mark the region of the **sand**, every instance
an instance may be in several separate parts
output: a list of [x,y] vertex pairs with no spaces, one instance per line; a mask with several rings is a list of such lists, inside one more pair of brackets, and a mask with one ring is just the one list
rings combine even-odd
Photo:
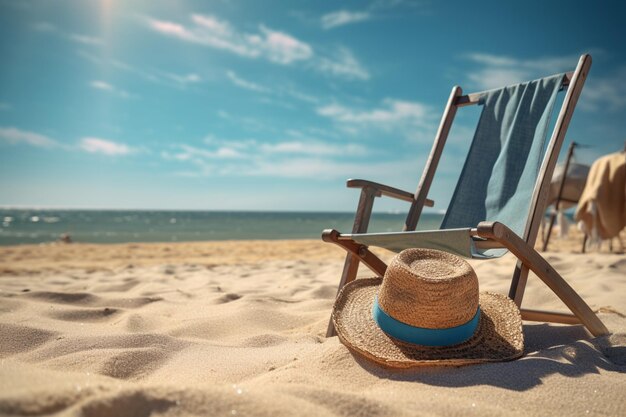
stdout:
[[[512,362],[446,368],[430,367],[401,372],[384,369],[355,356],[335,338],[324,338],[344,255],[338,248],[318,241],[268,241],[108,245],[56,244],[0,248],[0,415],[158,416],[209,415],[245,416],[310,415],[320,416],[491,415],[533,416],[626,415],[626,255],[602,252],[580,255],[578,241],[555,242],[545,256],[596,311],[614,335],[595,339],[579,326],[564,326],[525,322],[525,357]],[[472,261],[482,289],[506,293],[515,259],[509,255],[494,261]],[[560,302],[537,277],[530,276],[524,304],[529,307],[564,310]]]

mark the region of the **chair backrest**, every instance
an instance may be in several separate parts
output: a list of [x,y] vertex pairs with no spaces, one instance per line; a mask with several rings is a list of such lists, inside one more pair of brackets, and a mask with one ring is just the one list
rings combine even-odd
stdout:
[[442,224],[441,229],[475,227],[480,221],[501,221],[519,235],[524,233],[533,193],[545,152],[545,141],[557,94],[562,86],[565,74],[559,74],[541,79],[480,93],[479,103],[483,108],[466,160]]
[[[428,159],[404,225],[404,231],[415,230],[430,189],[445,143],[458,108],[482,103],[483,109],[477,130],[459,182],[443,222],[443,228],[462,227],[476,227],[479,222],[499,220],[511,228],[528,243],[534,244],[549,195],[550,182],[565,135],[592,62],[590,54],[581,55],[575,71],[496,90],[464,95],[460,86],[453,87]],[[549,141],[544,148],[546,131],[557,92],[562,87],[568,87]]]

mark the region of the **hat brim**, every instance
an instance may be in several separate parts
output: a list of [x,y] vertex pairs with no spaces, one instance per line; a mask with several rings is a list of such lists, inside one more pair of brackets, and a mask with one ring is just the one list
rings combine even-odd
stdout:
[[358,279],[348,284],[339,292],[333,310],[332,319],[341,342],[353,351],[384,366],[396,368],[406,368],[431,365],[446,365],[453,366],[487,362],[492,362],[512,360],[523,355],[523,338],[521,314],[513,301],[504,295],[486,292],[479,295],[479,303],[481,311],[480,322],[474,335],[464,343],[443,347],[433,347],[410,344],[390,337],[379,328],[372,316],[372,307],[382,281],[382,277]]

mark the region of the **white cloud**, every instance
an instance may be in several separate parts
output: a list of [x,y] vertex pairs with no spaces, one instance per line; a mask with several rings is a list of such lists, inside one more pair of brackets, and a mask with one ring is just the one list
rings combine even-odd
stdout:
[[233,71],[227,71],[227,76],[232,83],[237,86],[246,89],[253,91],[265,93],[269,92],[269,89],[265,87],[250,81],[241,78]]
[[335,103],[317,108],[317,113],[334,121],[339,128],[344,132],[351,135],[358,135],[364,137],[374,132],[379,131],[401,135],[409,139],[415,140],[430,139],[435,129],[438,116],[430,107],[422,103],[392,99],[385,99],[379,107],[371,109],[363,109],[353,108]]
[[70,34],[67,38],[75,42],[86,45],[98,45],[96,46],[103,45],[103,42],[104,43],[102,39],[85,35],[75,34]]
[[99,80],[94,80],[89,84],[92,88],[114,94],[122,98],[128,99],[129,98],[134,97],[133,95],[124,90],[117,88],[110,84],[106,82]]
[[302,92],[292,87],[287,87],[283,89],[284,93],[298,100],[303,101],[309,103],[317,104],[321,100],[316,97]]
[[176,145],[178,151],[161,153],[166,159],[191,160],[195,158],[210,159],[254,159],[269,156],[277,156],[282,157],[290,155],[327,156],[356,155],[363,155],[368,152],[359,144],[333,144],[312,139],[304,140],[295,140],[272,143],[261,143],[255,140],[234,141],[230,140],[221,140],[210,136],[205,139],[208,148],[201,148],[185,144]]
[[261,144],[260,149],[263,153],[274,154],[293,154],[317,156],[334,156],[349,155],[362,155],[367,153],[366,149],[362,146],[357,144],[343,144],[339,145],[316,141],[289,141],[287,142],[281,142],[273,144]]
[[622,66],[612,73],[603,77],[597,77],[591,72],[581,95],[579,105],[582,109],[594,111],[607,109],[610,111],[620,111],[626,107],[626,85],[623,80],[626,80],[626,66]]
[[385,161],[362,161],[358,162],[346,160],[334,159],[326,157],[322,158],[314,156],[300,156],[275,160],[268,159],[236,164],[217,164],[208,162],[203,164],[197,164],[194,170],[177,171],[176,175],[192,177],[215,176],[258,177],[291,178],[306,178],[310,180],[346,179],[352,177],[370,178],[380,182],[397,184],[399,179],[418,178],[419,163],[414,158],[401,160]]
[[519,62],[516,59],[504,56],[498,56],[489,54],[479,53],[471,53],[467,54],[466,58],[472,61],[484,64],[484,65],[492,67],[509,67],[514,66]]
[[313,49],[307,44],[285,33],[269,29],[261,25],[260,30],[264,36],[253,35],[248,38],[250,43],[262,49],[271,61],[283,64],[288,64],[295,61],[302,60],[307,60],[313,56]]
[[417,8],[422,10],[427,3],[420,0],[374,0],[370,6],[371,10],[380,10],[391,9],[399,7],[402,7],[406,9],[413,9]]
[[56,26],[48,22],[37,22],[31,25],[31,27],[36,31],[43,32],[56,32],[57,30]]
[[0,127],[0,140],[12,144],[19,144],[21,143],[43,148],[53,148],[62,149],[68,151],[82,150],[91,153],[99,153],[112,156],[121,155],[126,155],[137,151],[125,144],[104,139],[92,137],[87,137],[83,138],[79,141],[77,146],[70,146],[64,145],[51,138],[44,135],[33,132],[21,130],[14,127]]
[[289,129],[285,130],[285,134],[286,134],[290,137],[301,141],[305,140],[309,140],[312,138],[326,138],[327,140],[338,141],[342,139],[343,135],[339,133],[334,129],[329,129],[321,128],[317,126],[301,126],[300,129]]
[[233,114],[219,109],[216,113],[220,118],[240,127],[242,127],[250,131],[254,131],[255,133],[262,132],[271,132],[275,133],[276,129],[272,124],[263,119],[259,119],[252,117],[241,116],[237,113]]
[[177,38],[181,40],[227,51],[243,57],[254,58],[262,57],[272,62],[285,65],[298,61],[310,59],[313,55],[313,49],[307,44],[286,33],[273,30],[261,25],[258,32],[250,34],[238,31],[228,22],[209,15],[192,14],[191,19],[194,25],[187,27],[177,23],[149,18],[148,25],[151,29],[164,35]]
[[246,156],[239,151],[236,144],[231,146],[225,145],[218,146],[213,149],[205,149],[185,144],[183,144],[176,146],[181,150],[174,152],[162,151],[162,156],[166,159],[173,159],[183,161],[191,161],[200,164],[209,159],[232,159],[245,158]]
[[350,79],[366,80],[370,78],[368,71],[363,67],[349,50],[345,48],[340,48],[334,53],[323,53],[317,56],[312,47],[308,44],[287,33],[271,29],[263,25],[259,25],[258,31],[254,33],[247,33],[239,31],[226,21],[210,15],[191,14],[191,23],[187,25],[151,18],[146,19],[149,28],[158,33],[184,41],[226,51],[244,57],[254,59],[262,58],[274,63],[282,65],[288,65],[298,62],[308,62],[310,67],[329,74]]
[[[557,73],[574,70],[580,56],[575,55],[559,57],[545,57],[534,59],[519,59],[513,57],[479,53],[467,54],[465,58],[481,66],[476,70],[468,73],[468,79],[473,87],[487,90],[534,79]],[[623,81],[626,77],[626,66],[622,66],[613,73],[603,77],[596,77],[592,71],[588,78],[579,103],[581,109],[591,111],[605,109],[612,111],[618,111],[626,106],[626,86]]]
[[8,127],[4,128],[0,128],[0,139],[11,144],[16,144],[23,143],[34,146],[48,148],[58,146],[58,142],[46,136],[33,132],[21,130],[14,127]]
[[199,76],[196,74],[189,74],[183,77],[183,79],[184,82],[200,82],[201,80],[200,76]]
[[473,87],[486,90],[522,82],[561,72],[573,70],[578,60],[578,56],[550,57],[545,57],[533,59],[521,59],[508,56],[503,56],[481,53],[470,53],[465,56],[466,59],[479,65],[478,69],[468,72],[468,79]]
[[324,72],[350,79],[368,80],[370,76],[369,72],[363,67],[349,50],[345,48],[341,48],[331,57],[320,57],[317,64],[318,69]]
[[92,46],[100,46],[104,44],[103,39],[92,36],[82,34],[72,33],[65,33],[54,25],[49,22],[41,21],[43,22],[37,22],[31,25],[32,29],[39,32],[55,34],[55,35],[72,41],[80,44]]
[[103,81],[93,80],[90,84],[92,87],[98,89],[108,91],[113,91],[114,87],[111,85]]
[[90,137],[85,137],[80,140],[79,147],[83,150],[90,153],[101,153],[110,156],[127,155],[135,151],[125,144],[119,143],[105,139]]
[[198,74],[192,73],[184,75],[181,75],[169,73],[164,73],[165,77],[181,85],[181,86],[185,86],[189,84],[198,83],[202,81],[202,78]]
[[354,12],[346,10],[339,10],[322,16],[321,21],[322,27],[325,29],[330,29],[341,26],[345,25],[364,21],[370,19],[371,15],[367,12]]
[[404,9],[403,14],[409,13],[413,14],[416,11],[421,14],[426,11],[424,2],[419,0],[414,1],[400,0],[375,0],[367,2],[369,3],[364,10],[354,11],[343,9],[337,10],[323,15],[320,19],[320,24],[323,29],[327,30],[346,25],[358,23],[375,19],[379,19],[387,17],[397,16],[399,12],[392,9]]
[[[79,49],[78,55],[90,62],[98,66],[111,67],[137,76],[147,81],[163,85],[181,87],[185,87],[190,84],[202,82],[202,77],[196,73],[178,74],[155,70],[150,70],[143,68],[139,68],[122,61],[114,59],[105,59],[85,51]],[[98,81],[98,84],[103,83]]]
[[[226,74],[227,78],[236,86],[241,88],[275,97],[295,99],[310,104],[318,104],[321,100],[314,96],[304,93],[289,85],[280,85],[273,89],[266,86],[241,77],[240,75],[230,69]],[[296,108],[291,104],[283,101],[279,101],[266,97],[262,97],[259,101],[291,109]],[[218,114],[221,118],[228,119],[234,118],[221,110]],[[258,120],[254,124],[259,125]]]
[[0,111],[9,110],[13,107],[8,103],[4,102],[0,102]]
[[349,168],[341,162],[324,159],[312,158],[296,158],[281,161],[277,163],[275,162],[262,161],[258,164],[253,166],[245,167],[241,174],[248,176],[264,176],[284,178],[294,178],[325,179],[334,178],[338,176],[343,177],[348,176]]
[[300,177],[310,175],[325,175],[322,167],[338,163],[332,161],[340,157],[345,160],[366,155],[367,151],[360,145],[351,143],[333,144],[315,140],[295,141],[285,141],[274,143],[262,143],[254,140],[234,141],[221,140],[213,137],[208,137],[206,141],[207,147],[200,147],[183,144],[174,146],[174,150],[162,152],[161,156],[167,160],[192,165],[194,169],[183,171],[183,175],[190,176],[206,176],[210,175],[229,176],[253,176],[258,175],[282,177]]
[[469,73],[468,78],[472,85],[476,86],[479,89],[488,90],[518,83],[531,79],[527,71],[520,69],[490,68],[485,68],[477,72]]
[[429,107],[422,103],[390,99],[383,100],[384,107],[370,110],[359,110],[336,104],[319,107],[317,110],[320,115],[331,118],[337,121],[347,123],[358,123],[375,124],[385,126],[405,120],[411,121],[417,124],[422,124],[428,116],[429,111]]

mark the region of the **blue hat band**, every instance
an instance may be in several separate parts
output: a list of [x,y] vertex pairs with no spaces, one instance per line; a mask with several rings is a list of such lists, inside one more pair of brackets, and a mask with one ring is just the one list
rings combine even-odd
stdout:
[[469,321],[461,325],[452,328],[434,329],[415,327],[399,321],[385,313],[379,305],[377,296],[373,306],[372,313],[374,320],[385,333],[397,339],[408,343],[426,346],[450,346],[462,343],[472,337],[477,327],[480,320],[480,308],[478,308],[473,318]]

